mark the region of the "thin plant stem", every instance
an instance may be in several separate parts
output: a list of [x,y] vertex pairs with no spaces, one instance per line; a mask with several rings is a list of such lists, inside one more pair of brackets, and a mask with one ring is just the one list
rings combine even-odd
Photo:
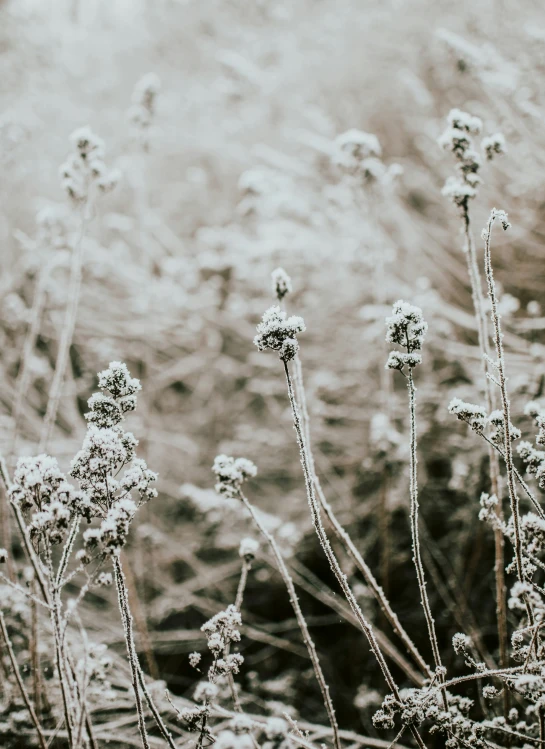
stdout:
[[[116,557],[113,561],[115,575],[118,592],[118,598],[122,622],[124,628],[128,652],[130,640],[130,651],[133,655],[131,662],[131,674],[134,665],[137,683],[139,684],[145,699],[160,732],[165,740],[172,749],[176,749],[176,745],[161,716],[150,694],[145,681],[145,677],[140,664],[136,650],[132,628],[132,616],[130,610],[128,596],[128,591],[125,583],[125,579],[120,560]],[[140,709],[142,709],[142,705],[139,693],[137,698],[137,693],[135,688],[135,700],[138,700],[137,705],[140,704]]]
[[9,636],[3,613],[0,609],[0,628],[12,667],[22,698],[29,713],[32,721],[36,729],[41,749],[47,749],[47,744],[39,721],[27,691],[20,673],[14,651]]
[[131,670],[131,675],[136,707],[138,723],[141,738],[144,749],[150,749],[139,687],[139,678],[138,673],[139,667],[132,627],[132,616],[127,604],[127,592],[124,574],[118,557],[114,556],[112,560],[118,595],[118,599],[125,636],[128,658]]
[[[478,336],[482,364],[487,407],[489,414],[493,409],[493,398],[491,382],[488,376],[488,329],[481,280],[469,212],[466,205],[463,215],[463,219],[465,242],[465,251],[471,288],[474,311],[477,324]],[[496,611],[500,659],[500,665],[506,667],[508,663],[508,643],[505,575],[505,554],[503,534],[499,528],[494,528],[495,561],[494,566],[496,597]],[[488,452],[490,469],[491,491],[499,500],[496,506],[496,513],[500,522],[503,518],[499,480],[500,475],[498,458],[490,442]],[[504,692],[504,711],[506,716],[509,708],[509,697],[507,692]]]
[[86,222],[87,201],[81,207],[81,221],[80,232],[72,253],[72,257],[67,304],[58,349],[53,379],[49,393],[48,402],[40,440],[39,453],[45,452],[48,448],[55,423],[72,342],[74,333],[81,288],[84,251],[84,237],[87,221]]
[[[491,260],[491,230],[497,214],[493,210],[484,233],[485,251],[485,272],[487,281],[488,293],[492,309],[491,314],[492,318],[497,359],[497,366],[503,415],[504,445],[504,459],[506,468],[508,488],[514,529],[515,543],[515,552],[517,575],[520,582],[524,582],[524,576],[522,556],[522,542],[520,528],[519,501],[516,491],[511,439],[510,416],[510,403],[507,392],[504,355],[500,316],[498,312],[496,291]],[[532,619],[529,602],[526,602],[529,618]]]
[[42,266],[36,283],[34,297],[32,306],[30,323],[26,334],[21,357],[21,362],[16,382],[15,402],[12,413],[12,424],[9,442],[11,451],[7,457],[11,460],[18,455],[19,427],[30,379],[32,355],[40,329],[40,325],[45,305],[47,283],[53,266],[58,262],[55,254],[51,260]]
[[62,701],[66,727],[70,746],[73,747],[73,739],[74,723],[72,711],[73,706],[72,701],[72,696],[69,684],[67,684],[67,671],[62,644],[63,640],[62,626],[61,623],[60,599],[55,582],[52,559],[51,548],[46,546],[47,559],[49,571],[49,589],[51,597],[51,602],[50,615],[55,647],[55,660],[61,691]]
[[307,624],[299,603],[294,584],[275,539],[267,530],[259,518],[252,505],[243,493],[239,490],[239,496],[259,531],[267,542],[276,560],[278,568],[288,592],[291,605],[293,609],[313,666],[314,671],[320,688],[331,727],[333,731],[334,742],[336,749],[340,749],[341,745],[338,730],[338,726],[334,708],[331,699],[328,686],[324,676],[314,642],[310,635]]
[[307,454],[315,488],[321,506],[336,536],[356,565],[376,599],[382,612],[394,631],[400,638],[411,656],[425,675],[431,677],[432,671],[403,627],[391,606],[383,589],[379,584],[346,530],[339,521],[327,499],[316,471],[310,433],[310,420],[308,412],[303,377],[302,366],[298,355],[294,361],[295,381],[297,389],[297,401],[301,407],[300,417],[304,428]]
[[[311,517],[314,527],[323,550],[354,615],[366,637],[370,647],[377,661],[389,688],[396,700],[401,701],[399,690],[378,644],[371,625],[364,616],[362,611],[333,551],[322,522],[319,505],[316,496],[299,412],[294,393],[292,381],[287,361],[283,360],[288,392],[304,476]],[[411,732],[418,745],[422,749],[425,745],[418,731],[414,726],[410,726]]]
[[[412,373],[412,369],[409,369],[408,382],[410,421],[410,498],[411,502],[410,513],[413,554],[413,560],[415,565],[419,589],[435,665],[437,669],[442,669],[442,662],[435,628],[435,624],[426,588],[425,574],[421,556],[418,522],[419,509],[417,471],[417,438],[416,415],[416,390]],[[448,712],[448,702],[446,690],[442,687],[442,695],[445,708]],[[440,682],[444,681],[444,676],[440,675]]]

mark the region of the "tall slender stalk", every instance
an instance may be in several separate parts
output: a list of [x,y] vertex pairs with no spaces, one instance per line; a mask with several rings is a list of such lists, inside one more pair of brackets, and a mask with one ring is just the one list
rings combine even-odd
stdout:
[[36,730],[41,749],[47,749],[47,744],[39,721],[21,676],[13,648],[9,636],[3,613],[0,609],[0,628],[12,667],[22,698],[29,713]]
[[306,449],[313,481],[320,504],[338,540],[342,544],[360,572],[374,595],[385,617],[401,640],[416,663],[426,676],[431,677],[432,673],[430,668],[397,617],[383,589],[379,584],[346,530],[337,518],[325,495],[315,468],[315,463],[310,434],[310,420],[307,407],[302,368],[299,356],[294,359],[295,380],[297,400],[301,408],[300,415],[306,442]]
[[135,643],[134,642],[132,617],[127,604],[127,590],[123,571],[118,557],[114,556],[112,560],[117,589],[119,606],[124,629],[128,658],[130,666],[132,683],[135,699],[139,731],[144,749],[150,749],[139,686],[139,666]]
[[493,325],[495,349],[496,347],[498,377],[503,415],[504,447],[504,459],[506,468],[508,488],[514,529],[515,543],[515,551],[517,575],[520,582],[524,582],[524,576],[522,556],[522,543],[520,525],[519,498],[516,491],[511,438],[510,403],[507,392],[504,352],[500,318],[498,311],[496,290],[491,259],[491,235],[492,227],[497,217],[503,221],[504,229],[508,227],[506,215],[493,209],[483,235],[485,246],[484,260],[488,291],[488,295],[491,303],[491,314]]
[[165,740],[172,749],[177,749],[172,737],[163,721],[146,685],[145,678],[137,654],[132,626],[132,617],[129,605],[128,594],[123,570],[119,558],[114,556],[113,565],[118,595],[118,599],[131,670],[131,674],[141,736],[144,747],[149,747],[148,739],[144,721],[143,708],[140,693],[138,689],[138,683],[158,728]]
[[[411,502],[410,513],[413,555],[413,560],[415,565],[422,606],[424,611],[431,647],[436,668],[440,674],[439,679],[444,683],[444,677],[441,673],[443,667],[435,628],[435,624],[426,588],[425,574],[421,556],[418,522],[419,509],[417,471],[417,438],[416,415],[416,390],[412,373],[412,369],[409,369],[408,382],[410,421],[410,496]],[[445,708],[448,712],[448,701],[445,688],[441,688]]]
[[[376,639],[372,626],[365,618],[361,609],[333,551],[322,522],[319,505],[316,496],[299,412],[294,393],[292,381],[287,361],[283,360],[288,392],[297,439],[299,447],[311,517],[315,530],[323,550],[356,619],[367,639],[370,647],[377,661],[389,688],[396,700],[401,701],[399,691]],[[421,749],[425,745],[418,731],[414,726],[410,726],[410,731]]]
[[336,749],[341,749],[338,726],[334,708],[331,699],[328,686],[324,676],[314,642],[311,637],[296,593],[294,584],[275,539],[267,530],[259,518],[250,502],[240,489],[238,494],[256,526],[269,545],[276,560],[281,575],[288,592],[291,605],[293,609],[313,666],[314,671],[320,688],[331,727],[333,731],[333,738]]
[[54,427],[58,410],[67,365],[75,328],[81,288],[84,251],[84,238],[87,221],[87,213],[88,205],[86,201],[81,206],[81,220],[79,236],[73,249],[72,254],[68,295],[63,324],[59,342],[53,379],[49,393],[48,402],[40,440],[39,452],[45,452],[48,448],[49,443]]
[[[477,322],[478,340],[481,356],[481,363],[483,370],[483,377],[488,413],[492,412],[494,401],[491,382],[488,376],[488,328],[483,295],[481,277],[478,264],[474,239],[472,231],[469,210],[466,204],[463,213],[463,221],[465,245],[464,249],[466,257],[475,317]],[[500,665],[505,668],[508,664],[508,643],[506,593],[505,580],[505,555],[503,534],[499,526],[494,531],[495,560],[494,567],[496,595],[496,611],[500,659]],[[490,442],[488,448],[490,471],[491,492],[498,498],[496,513],[500,521],[503,517],[499,480],[500,474],[498,457]],[[508,691],[504,689],[504,711],[507,715],[509,705],[509,696]]]

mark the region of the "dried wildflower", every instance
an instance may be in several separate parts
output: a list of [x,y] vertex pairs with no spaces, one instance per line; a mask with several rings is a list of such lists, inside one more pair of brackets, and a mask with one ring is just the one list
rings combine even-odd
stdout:
[[451,109],[447,117],[447,121],[450,127],[469,133],[473,135],[478,135],[482,130],[482,122],[480,118],[469,114],[457,108]]
[[96,582],[98,586],[105,587],[110,587],[113,583],[113,578],[111,573],[105,572],[101,572],[97,578]]
[[[499,446],[502,446],[504,442],[504,412],[498,409],[492,412],[489,416],[489,421],[495,431],[491,434],[490,439]],[[509,432],[511,440],[514,441],[521,438],[521,430],[511,424],[510,425]]]
[[[291,316],[288,318],[285,311],[281,310],[279,306],[273,306],[266,311],[263,316],[262,322],[257,325],[257,334],[254,339],[254,343],[261,352],[269,349],[280,352],[281,359],[284,356],[295,355],[294,350],[296,347],[298,334],[305,331],[306,327],[302,318],[298,316]],[[285,349],[284,343],[289,340]]]
[[217,478],[217,482],[215,488],[218,493],[228,498],[237,497],[241,488],[243,482],[249,478],[255,477],[257,470],[256,466],[250,461],[244,458],[235,459],[224,454],[216,456],[212,469]]
[[240,641],[240,633],[238,629],[241,625],[241,618],[240,614],[234,605],[230,605],[227,609],[218,613],[203,625],[201,629],[206,635],[208,639],[207,646],[216,655],[223,651],[226,646],[231,643]]
[[104,142],[88,127],[82,127],[73,132],[70,138],[73,148],[73,152],[62,166],[60,170],[62,187],[75,202],[84,202],[90,197],[90,191],[93,186],[103,192],[108,192],[114,188],[118,182],[120,176],[118,170],[108,170],[104,162]]
[[481,433],[485,428],[487,421],[487,414],[484,407],[465,402],[458,398],[453,398],[448,407],[448,411],[462,421],[468,424],[476,433]]
[[4,548],[0,548],[0,564],[6,563],[8,559],[8,551]]
[[127,115],[132,127],[132,134],[141,141],[142,146],[146,151],[149,146],[149,135],[156,113],[156,100],[161,87],[161,82],[158,76],[153,73],[147,73],[135,86],[132,97],[132,105],[128,110]]
[[502,155],[506,153],[506,143],[503,134],[499,133],[494,134],[486,137],[481,141],[481,147],[486,156],[487,160],[491,160],[498,155]]
[[244,659],[242,655],[238,653],[233,653],[217,660],[216,666],[218,674],[223,675],[234,674],[238,674],[241,666],[244,661]]
[[196,651],[189,654],[189,661],[190,665],[194,668],[197,668],[202,658],[201,654]]
[[420,351],[427,329],[427,324],[424,320],[420,308],[400,300],[393,305],[393,314],[386,318],[386,341],[400,345],[406,348],[406,352],[391,351],[386,366],[390,369],[395,369],[402,371],[406,365],[410,370],[421,363],[421,355],[415,352]]
[[252,538],[243,538],[240,543],[239,550],[239,556],[249,563],[254,559],[259,549],[259,542]]
[[355,174],[362,171],[367,160],[371,157],[379,158],[382,152],[379,141],[375,135],[361,131],[357,129],[350,129],[336,138],[334,146],[334,155],[333,159],[338,167],[350,174]]
[[280,303],[286,295],[292,292],[292,283],[290,277],[283,268],[279,267],[272,272],[271,277],[273,294]]
[[201,702],[210,701],[214,700],[219,694],[219,688],[214,684],[208,681],[203,681],[198,683],[196,687],[193,695],[193,699],[197,702]]
[[460,209],[467,209],[468,202],[477,195],[474,186],[459,178],[451,176],[447,180],[442,190],[442,195],[449,199]]
[[457,655],[464,654],[471,646],[471,642],[470,638],[466,635],[462,633],[456,633],[453,637],[452,642],[454,651]]

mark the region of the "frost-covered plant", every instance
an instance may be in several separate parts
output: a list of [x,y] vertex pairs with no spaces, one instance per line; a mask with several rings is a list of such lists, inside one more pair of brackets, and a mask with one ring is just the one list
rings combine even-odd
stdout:
[[128,119],[131,125],[132,133],[138,140],[145,151],[149,150],[150,133],[152,129],[156,112],[156,100],[161,88],[161,82],[158,76],[154,73],[148,73],[141,78],[135,85],[132,97],[132,104],[127,113]]

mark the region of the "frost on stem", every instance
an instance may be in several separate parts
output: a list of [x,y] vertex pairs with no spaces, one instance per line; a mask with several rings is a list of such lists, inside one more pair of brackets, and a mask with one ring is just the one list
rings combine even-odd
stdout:
[[279,352],[279,357],[284,361],[288,361],[294,358],[298,352],[299,346],[296,335],[305,331],[306,327],[303,319],[298,316],[287,317],[286,312],[277,306],[273,306],[264,313],[262,320],[257,326],[257,334],[254,338],[254,343],[261,352],[270,349]]
[[88,200],[91,190],[94,186],[101,192],[105,193],[113,190],[119,181],[121,175],[117,169],[108,169],[104,161],[104,142],[87,126],[75,130],[70,137],[73,150],[60,169],[61,186],[75,203],[82,203]]
[[423,318],[421,309],[402,300],[400,300],[393,305],[393,314],[386,319],[386,341],[403,346],[406,350],[405,352],[391,351],[385,368],[402,371],[406,365],[410,370],[422,362],[420,353],[427,328],[427,324]]
[[272,272],[271,277],[272,288],[273,294],[280,303],[284,298],[286,296],[292,292],[292,282],[290,277],[283,268],[279,267]]

